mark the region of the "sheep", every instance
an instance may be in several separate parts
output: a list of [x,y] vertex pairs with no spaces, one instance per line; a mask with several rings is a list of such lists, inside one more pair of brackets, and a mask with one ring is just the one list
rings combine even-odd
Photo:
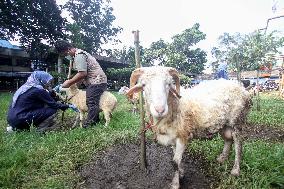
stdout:
[[[80,127],[83,127],[83,121],[85,118],[85,114],[88,110],[88,108],[86,104],[86,91],[80,90],[76,85],[75,83],[68,88],[62,88],[62,91],[66,91],[66,94],[69,101],[76,106],[79,110],[79,114],[76,118],[76,120],[73,126],[76,126],[78,121],[79,115],[80,117]],[[115,96],[111,93],[105,90],[101,96],[99,104],[100,110],[103,111],[104,116],[106,123],[105,121],[105,126],[106,128],[109,124],[112,113],[115,108],[117,104],[117,100]]]
[[125,95],[129,89],[127,86],[123,86],[119,89],[118,94]]
[[145,92],[146,111],[150,112],[154,123],[152,127],[159,143],[167,146],[172,145],[174,154],[173,161],[176,169],[171,185],[172,188],[179,188],[179,178],[183,176],[183,170],[181,166],[182,155],[186,147],[188,140],[193,138],[194,134],[202,130],[211,133],[220,133],[225,142],[223,151],[217,159],[218,162],[223,163],[228,157],[232,143],[234,142],[236,155],[234,165],[231,174],[237,176],[240,174],[240,166],[242,146],[240,136],[241,125],[245,123],[245,118],[251,105],[251,98],[249,94],[242,85],[236,82],[222,79],[202,83],[189,90],[184,96],[180,97],[180,82],[178,73],[174,68],[157,66],[153,67],[147,67],[134,70],[130,79],[130,89],[127,94],[131,98],[133,94],[142,90]]
[[[132,108],[132,113],[135,114],[138,112],[139,96],[139,94],[137,93],[135,93],[132,98],[133,99],[129,99],[128,97],[129,102],[131,103],[133,107]],[[129,90],[130,89],[126,86],[122,86],[124,87],[121,87],[118,93],[122,95],[126,95]]]

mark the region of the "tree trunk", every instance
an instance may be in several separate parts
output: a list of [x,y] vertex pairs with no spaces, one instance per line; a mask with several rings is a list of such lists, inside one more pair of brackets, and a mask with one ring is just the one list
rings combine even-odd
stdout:
[[241,82],[240,70],[240,66],[238,58],[236,62],[237,72],[237,78],[238,82]]
[[62,83],[63,79],[62,77],[61,79],[62,69],[63,60],[61,56],[58,56],[58,61],[57,66],[58,70],[57,70],[59,74],[58,81],[58,83]]
[[[145,129],[145,114],[143,106],[143,95],[141,91],[139,94],[139,101],[140,119],[141,123],[140,128],[140,135],[141,133],[140,140],[140,153],[141,151],[140,158],[140,166],[142,170],[145,170],[146,168],[146,154]],[[139,68],[141,67],[140,61],[140,57],[139,40],[139,31],[133,31],[134,36],[135,52],[136,67]]]
[[69,60],[69,67],[68,72],[67,79],[70,79],[71,78],[72,64],[72,60]]
[[257,89],[256,104],[257,111],[260,111],[260,106],[259,91],[259,87],[260,89],[259,84],[259,68],[257,71],[257,84],[256,82]]

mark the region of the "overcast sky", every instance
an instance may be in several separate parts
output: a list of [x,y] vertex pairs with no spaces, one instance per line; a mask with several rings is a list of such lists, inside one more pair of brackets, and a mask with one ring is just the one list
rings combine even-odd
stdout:
[[[180,33],[184,30],[191,27],[196,23],[200,23],[200,30],[206,34],[206,40],[201,41],[197,46],[208,52],[208,59],[210,59],[212,47],[217,46],[217,38],[225,32],[232,34],[239,32],[243,34],[247,34],[254,31],[265,27],[267,19],[284,14],[284,0],[111,0],[111,5],[114,9],[113,13],[116,17],[114,24],[123,28],[123,32],[117,36],[122,41],[122,45],[110,46],[110,48],[121,48],[124,46],[133,46],[133,37],[132,30],[140,30],[140,44],[144,47],[148,47],[153,42],[163,39],[169,42],[172,36]],[[284,18],[272,20],[269,24],[268,31],[276,29],[282,29],[284,34]],[[67,0],[56,0],[58,4],[64,4]],[[272,8],[276,4],[276,10],[273,14]],[[67,16],[66,13],[62,15]]]
[[[226,32],[233,34],[237,32],[243,33],[249,33],[266,26],[267,19],[276,15],[280,12],[284,12],[283,6],[284,0],[278,0],[277,5],[278,5],[276,13],[272,12],[273,0],[112,0],[112,5],[114,9],[113,14],[116,16],[115,25],[120,26],[125,30],[119,35],[123,45],[129,46],[133,44],[133,37],[132,30],[140,30],[140,39],[141,43],[144,47],[148,47],[151,43],[160,39],[161,38],[169,42],[172,36],[180,33],[184,30],[193,26],[194,23],[200,23],[200,30],[206,34],[206,40],[199,43],[200,47],[208,52],[216,45],[217,37]],[[284,27],[284,20],[281,25]],[[271,21],[270,26],[273,25]]]

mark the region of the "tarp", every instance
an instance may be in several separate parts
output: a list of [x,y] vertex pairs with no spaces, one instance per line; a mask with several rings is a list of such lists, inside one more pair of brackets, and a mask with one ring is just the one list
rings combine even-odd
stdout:
[[6,40],[0,40],[0,47],[2,47],[12,49],[22,49],[20,47],[13,45],[8,41]]

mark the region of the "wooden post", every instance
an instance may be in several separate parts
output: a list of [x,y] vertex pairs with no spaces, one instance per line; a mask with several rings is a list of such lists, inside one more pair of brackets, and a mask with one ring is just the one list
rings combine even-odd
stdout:
[[[143,95],[141,91],[139,94],[139,101],[140,119],[141,124],[140,127],[140,135],[141,133],[140,140],[140,168],[143,170],[147,169],[146,168],[146,154],[145,131],[145,114],[143,106]],[[140,68],[141,67],[140,58],[139,38],[139,30],[131,32],[135,35],[134,36],[135,54],[136,68]]]

